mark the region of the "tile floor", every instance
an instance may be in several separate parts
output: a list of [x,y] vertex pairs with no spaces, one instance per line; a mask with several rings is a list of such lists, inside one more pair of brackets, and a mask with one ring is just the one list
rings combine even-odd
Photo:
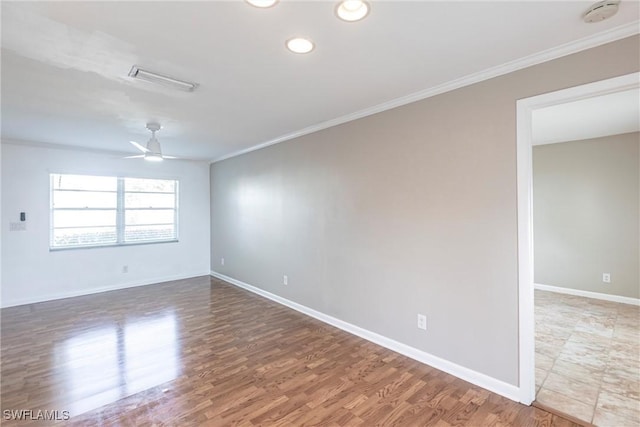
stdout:
[[538,402],[598,426],[640,426],[640,307],[550,292],[535,290],[536,355],[536,398]]

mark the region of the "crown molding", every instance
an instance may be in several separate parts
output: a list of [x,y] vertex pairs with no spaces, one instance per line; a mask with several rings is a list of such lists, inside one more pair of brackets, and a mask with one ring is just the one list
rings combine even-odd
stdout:
[[640,33],[640,19],[630,23],[604,31],[518,59],[429,88],[361,110],[297,130],[253,146],[222,156],[210,161],[211,164],[254,151],[309,134],[408,104],[490,79],[575,53],[638,34]]

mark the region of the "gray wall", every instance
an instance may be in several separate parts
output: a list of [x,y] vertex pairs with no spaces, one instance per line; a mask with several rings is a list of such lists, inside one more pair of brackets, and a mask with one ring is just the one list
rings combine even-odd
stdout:
[[[636,132],[627,134],[579,141],[537,146],[533,147],[535,283],[636,298],[640,297],[639,266],[639,196],[640,135]],[[611,283],[602,283],[602,273],[611,273]]]
[[[546,63],[213,164],[211,168],[212,214],[212,269],[226,275],[516,386],[518,381],[518,315],[516,173],[516,99],[638,71],[640,51],[638,37],[633,37]],[[427,333],[416,328],[416,313],[427,314]],[[283,273],[289,276],[289,286],[282,285]]]

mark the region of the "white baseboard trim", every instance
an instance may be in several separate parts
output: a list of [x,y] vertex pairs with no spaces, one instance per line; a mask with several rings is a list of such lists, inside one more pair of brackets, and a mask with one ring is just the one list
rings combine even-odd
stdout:
[[29,304],[49,301],[93,294],[122,289],[149,285],[162,283],[170,281],[186,279],[201,276],[209,276],[207,271],[202,273],[193,273],[159,277],[137,281],[122,283],[116,285],[93,288],[76,291],[57,293],[28,298],[14,300],[4,301],[4,299],[0,305],[1,308],[5,308]]
[[518,387],[438,357],[418,349],[328,315],[269,292],[217,272],[211,271],[212,276],[259,295],[347,332],[440,370],[514,401],[520,401],[521,392]]
[[639,306],[640,306],[640,299],[594,292],[574,289],[541,284],[534,284],[534,289],[539,290],[559,293],[596,299]]

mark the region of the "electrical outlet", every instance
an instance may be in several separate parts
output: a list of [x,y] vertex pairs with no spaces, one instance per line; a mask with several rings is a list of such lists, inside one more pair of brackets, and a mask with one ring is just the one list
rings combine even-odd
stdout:
[[417,326],[419,329],[426,330],[426,316],[422,314],[418,314],[417,317]]
[[122,273],[128,273],[128,265],[123,265],[122,269]]
[[26,231],[26,223],[24,222],[11,222],[10,225],[10,231]]
[[288,285],[288,277],[289,276],[285,275],[283,277],[283,283],[284,285]]
[[220,263],[223,267],[225,264],[225,259],[223,258],[221,258]]
[[610,283],[611,281],[611,277],[610,273],[603,273],[602,277],[602,281],[605,283]]

